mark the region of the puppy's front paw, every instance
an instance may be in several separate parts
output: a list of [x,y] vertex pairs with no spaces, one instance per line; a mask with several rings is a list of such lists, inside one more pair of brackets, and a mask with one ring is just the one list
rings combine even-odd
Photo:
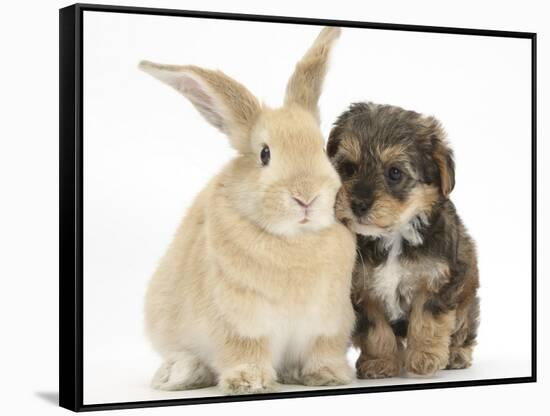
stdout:
[[472,347],[460,347],[458,348],[451,348],[449,358],[446,369],[464,369],[470,367],[472,363]]
[[434,352],[411,349],[407,349],[405,357],[405,368],[407,372],[418,375],[427,376],[435,374],[438,370],[446,368],[448,356],[444,357]]
[[353,376],[352,370],[347,364],[333,365],[326,365],[314,370],[302,374],[302,384],[309,386],[328,386],[343,385],[351,383]]
[[244,364],[233,368],[223,373],[220,378],[219,386],[224,393],[230,395],[264,393],[272,392],[276,390],[278,385],[275,379],[275,373],[273,369],[268,369],[255,365]]
[[373,357],[368,358],[360,356],[356,363],[357,377],[361,379],[373,379],[394,377],[400,374],[400,364],[398,358],[371,358]]

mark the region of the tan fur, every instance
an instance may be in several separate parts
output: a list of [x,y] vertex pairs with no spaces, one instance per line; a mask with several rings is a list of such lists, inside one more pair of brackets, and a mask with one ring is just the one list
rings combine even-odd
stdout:
[[[213,71],[190,65],[183,66],[159,64],[147,61],[142,61],[139,67],[187,96],[198,111],[213,125],[227,135],[233,147],[241,152],[249,151],[249,137],[251,128],[261,111],[259,102],[243,85],[232,79],[220,71]],[[212,111],[212,106],[217,106],[219,110],[219,115]]]
[[[242,86],[221,73],[188,66],[178,67],[146,63],[141,66],[148,72],[182,92],[212,124],[229,135],[231,143],[241,154],[229,162],[198,196],[179,227],[148,288],[145,307],[146,330],[154,346],[167,362],[192,362],[198,375],[212,373],[214,377],[200,379],[217,383],[226,394],[257,393],[276,389],[276,379],[314,385],[344,384],[352,379],[346,359],[346,348],[354,320],[349,296],[355,253],[355,237],[342,225],[335,222],[333,208],[340,180],[325,154],[316,111],[316,103],[326,69],[328,51],[339,30],[329,28],[324,30],[300,64],[290,82],[285,106],[279,109],[259,108],[255,98]],[[193,375],[182,370],[179,381],[170,371],[175,367],[164,363],[152,382],[159,389],[190,388],[197,385]],[[266,144],[271,150],[271,160],[267,166],[262,166],[259,155]],[[312,202],[310,214],[305,213],[293,198]],[[306,223],[297,222],[305,215],[310,215]]]
[[[380,155],[380,160],[384,163],[408,162],[407,158],[403,156],[406,154],[406,145],[394,145],[386,148],[380,148],[378,151]],[[359,146],[359,144],[356,145]]]
[[307,52],[300,62],[296,66],[295,70],[288,83],[286,92],[285,105],[298,104],[311,113],[320,121],[318,103],[322,88],[322,84],[328,67],[328,60],[332,44],[340,35],[340,28],[326,28],[321,32],[313,45]]
[[339,150],[339,155],[344,158],[353,162],[358,163],[361,159],[361,150],[359,142],[355,139],[347,137],[344,137],[340,145]]
[[417,294],[413,300],[407,337],[407,348],[405,354],[405,369],[409,372],[421,375],[431,375],[441,369],[446,368],[449,358],[450,335],[455,327],[456,317],[456,311],[452,310],[434,317],[432,313],[424,309],[424,305],[426,301],[426,296],[422,294]]
[[405,201],[398,200],[385,193],[375,193],[375,201],[369,213],[368,220],[375,227],[382,229],[384,233],[388,234],[397,231],[399,227],[407,222],[420,213],[429,214],[433,205],[437,201],[438,195],[438,189],[431,185],[419,184],[411,193],[410,197]]
[[[327,385],[337,385],[346,384],[350,382],[353,376],[352,369],[341,360],[346,354],[348,345],[341,342],[340,336],[323,336],[316,338],[310,351],[307,359],[307,363],[302,370],[302,380],[303,384],[312,386]],[[333,357],[333,360],[327,360],[327,357]]]
[[424,127],[427,131],[431,131],[436,133],[426,137],[434,137],[432,156],[438,167],[440,172],[440,184],[442,195],[447,198],[455,186],[454,171],[454,164],[449,156],[450,156],[450,152],[446,137],[446,133],[438,121],[432,117],[425,117],[423,120]]
[[438,143],[435,150],[433,154],[434,159],[438,166],[440,170],[441,174],[441,189],[444,196],[448,196],[454,187],[453,180],[449,171],[448,162],[446,158],[446,151],[445,147]]
[[369,316],[371,326],[367,333],[360,333],[355,336],[353,340],[355,346],[361,349],[361,354],[356,364],[357,374],[359,378],[382,378],[391,377],[399,375],[401,367],[401,356],[402,345],[400,341],[396,339],[392,329],[386,320],[383,309],[379,302],[375,299],[369,297],[359,302],[360,308],[364,308],[364,312]]
[[470,319],[468,319],[468,310],[466,306],[470,303],[465,302],[456,312],[456,325],[451,336],[450,345],[449,358],[446,369],[461,369],[470,367],[472,363],[473,350],[476,344],[475,339],[473,342],[469,342],[467,346],[464,346],[471,330],[470,326],[472,323]]

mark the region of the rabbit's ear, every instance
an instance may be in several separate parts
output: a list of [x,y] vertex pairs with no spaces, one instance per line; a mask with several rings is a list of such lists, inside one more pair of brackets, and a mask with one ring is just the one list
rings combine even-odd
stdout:
[[249,149],[249,133],[260,111],[260,105],[257,99],[242,85],[220,71],[214,71],[192,66],[163,65],[143,60],[138,67],[161,81],[173,87],[189,99],[194,106],[204,117],[210,123],[228,136],[233,147],[237,150],[244,153]]
[[333,27],[325,27],[320,33],[314,43],[306,53],[302,59],[297,63],[295,70],[288,83],[286,91],[285,105],[293,104],[297,104],[314,114],[318,121],[320,120],[318,102],[321,92],[323,83],[328,66],[329,56],[332,44],[340,36],[341,28]]

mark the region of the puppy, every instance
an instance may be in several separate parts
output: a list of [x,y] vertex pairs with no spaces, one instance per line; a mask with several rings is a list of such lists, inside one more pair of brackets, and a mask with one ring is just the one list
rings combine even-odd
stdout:
[[467,368],[471,365],[479,318],[479,303],[476,292],[479,285],[476,252],[474,245],[449,198],[455,182],[453,154],[446,142],[444,130],[436,119],[397,107],[370,103],[355,103],[338,118],[329,137],[327,153],[340,175],[343,183],[336,202],[337,217],[358,235],[358,254],[353,279],[352,299],[357,318],[353,342],[362,351],[356,365],[358,378],[384,378],[398,375],[403,367],[408,372],[420,375],[430,375],[441,369]]

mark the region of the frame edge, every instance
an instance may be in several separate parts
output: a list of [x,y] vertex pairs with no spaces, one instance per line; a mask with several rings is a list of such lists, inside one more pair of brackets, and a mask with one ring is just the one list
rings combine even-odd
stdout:
[[79,6],[73,5],[59,10],[59,406],[78,412],[82,407],[82,327],[81,323],[82,299],[80,241],[82,237],[81,228],[81,187],[80,180],[81,163],[78,155],[81,148],[79,144],[80,134],[79,110],[80,84],[80,58]]
[[531,37],[531,123],[532,132],[531,133],[531,144],[532,182],[531,186],[532,198],[531,202],[532,206],[531,230],[532,234],[532,242],[531,247],[532,262],[531,279],[532,281],[531,294],[532,320],[531,327],[532,344],[531,353],[532,364],[531,375],[534,381],[537,382],[537,364],[538,360],[537,355],[537,343],[538,339],[537,334],[537,274],[538,270],[537,265],[537,33],[532,33]]
[[417,32],[447,34],[483,36],[497,37],[520,38],[530,39],[535,34],[532,32],[484,29],[409,24],[402,24],[383,22],[370,22],[347,20],[338,20],[332,19],[269,15],[235,13],[227,12],[217,12],[202,10],[190,10],[146,7],[114,5],[83,3],[76,3],[75,6],[84,11],[135,14],[159,15],[166,16],[195,17],[199,18],[276,23],[329,26],[355,27],[362,28]]

